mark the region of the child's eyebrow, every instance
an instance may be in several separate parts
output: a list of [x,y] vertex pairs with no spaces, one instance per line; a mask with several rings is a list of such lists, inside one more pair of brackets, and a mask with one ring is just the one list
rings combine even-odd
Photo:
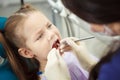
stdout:
[[[40,27],[34,34],[36,36],[38,34],[42,33],[41,30],[42,32],[42,27]],[[43,27],[48,27],[50,22],[46,22],[46,23]]]
[[41,30],[42,27],[38,29],[35,33],[35,35],[39,34],[40,33],[41,33],[42,28]]
[[45,26],[46,27],[48,27],[50,23],[51,22],[47,22]]
[[[34,38],[36,39],[39,35],[37,35],[42,33],[42,27],[40,27],[34,34]],[[50,22],[49,21],[45,23],[47,24],[44,25],[44,27],[48,27]]]
[[42,27],[40,28],[35,32],[33,36],[35,40],[39,35],[40,33],[41,35],[42,31]]

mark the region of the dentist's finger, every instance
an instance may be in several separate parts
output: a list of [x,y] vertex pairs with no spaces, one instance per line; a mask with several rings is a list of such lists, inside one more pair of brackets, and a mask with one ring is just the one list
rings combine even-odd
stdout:
[[63,48],[60,48],[60,52],[64,52],[71,51],[73,49],[69,46],[67,46]]
[[54,48],[49,52],[47,57],[48,61],[51,60],[57,60],[56,54],[57,50]]
[[70,48],[76,49],[74,48],[78,48],[78,46],[73,40],[69,39],[70,40],[66,40],[66,43],[70,46],[72,47]]

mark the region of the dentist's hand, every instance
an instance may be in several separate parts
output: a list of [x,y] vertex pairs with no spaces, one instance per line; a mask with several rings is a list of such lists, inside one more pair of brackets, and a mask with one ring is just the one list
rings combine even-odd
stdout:
[[60,41],[62,42],[60,42],[61,44],[60,48],[61,52],[72,50],[78,59],[80,63],[81,65],[82,63],[83,68],[88,71],[90,71],[93,65],[95,65],[97,62],[96,58],[91,55],[88,50],[84,42],[83,41],[79,42],[81,41],[75,43],[75,40],[78,40],[78,38],[73,37],[70,37],[66,38]]
[[58,50],[57,51],[54,47],[49,53],[47,58],[48,60],[47,64],[45,68],[45,75],[47,79],[48,80],[71,80],[70,77],[70,76],[67,66],[64,61]]

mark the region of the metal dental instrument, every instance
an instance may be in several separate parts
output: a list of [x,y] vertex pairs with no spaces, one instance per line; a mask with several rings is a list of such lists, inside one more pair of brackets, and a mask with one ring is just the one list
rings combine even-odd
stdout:
[[[88,37],[86,38],[75,40],[73,41],[76,43],[80,41],[91,39],[96,37]],[[68,45],[67,42],[63,42],[63,44]]]
[[73,41],[76,42],[86,40],[91,39],[96,37],[89,37],[87,38],[80,39]]

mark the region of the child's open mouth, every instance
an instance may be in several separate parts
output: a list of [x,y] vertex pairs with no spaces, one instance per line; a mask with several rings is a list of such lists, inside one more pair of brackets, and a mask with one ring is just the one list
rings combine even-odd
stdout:
[[59,49],[58,48],[60,43],[58,39],[54,42],[54,43],[52,47],[53,48]]

